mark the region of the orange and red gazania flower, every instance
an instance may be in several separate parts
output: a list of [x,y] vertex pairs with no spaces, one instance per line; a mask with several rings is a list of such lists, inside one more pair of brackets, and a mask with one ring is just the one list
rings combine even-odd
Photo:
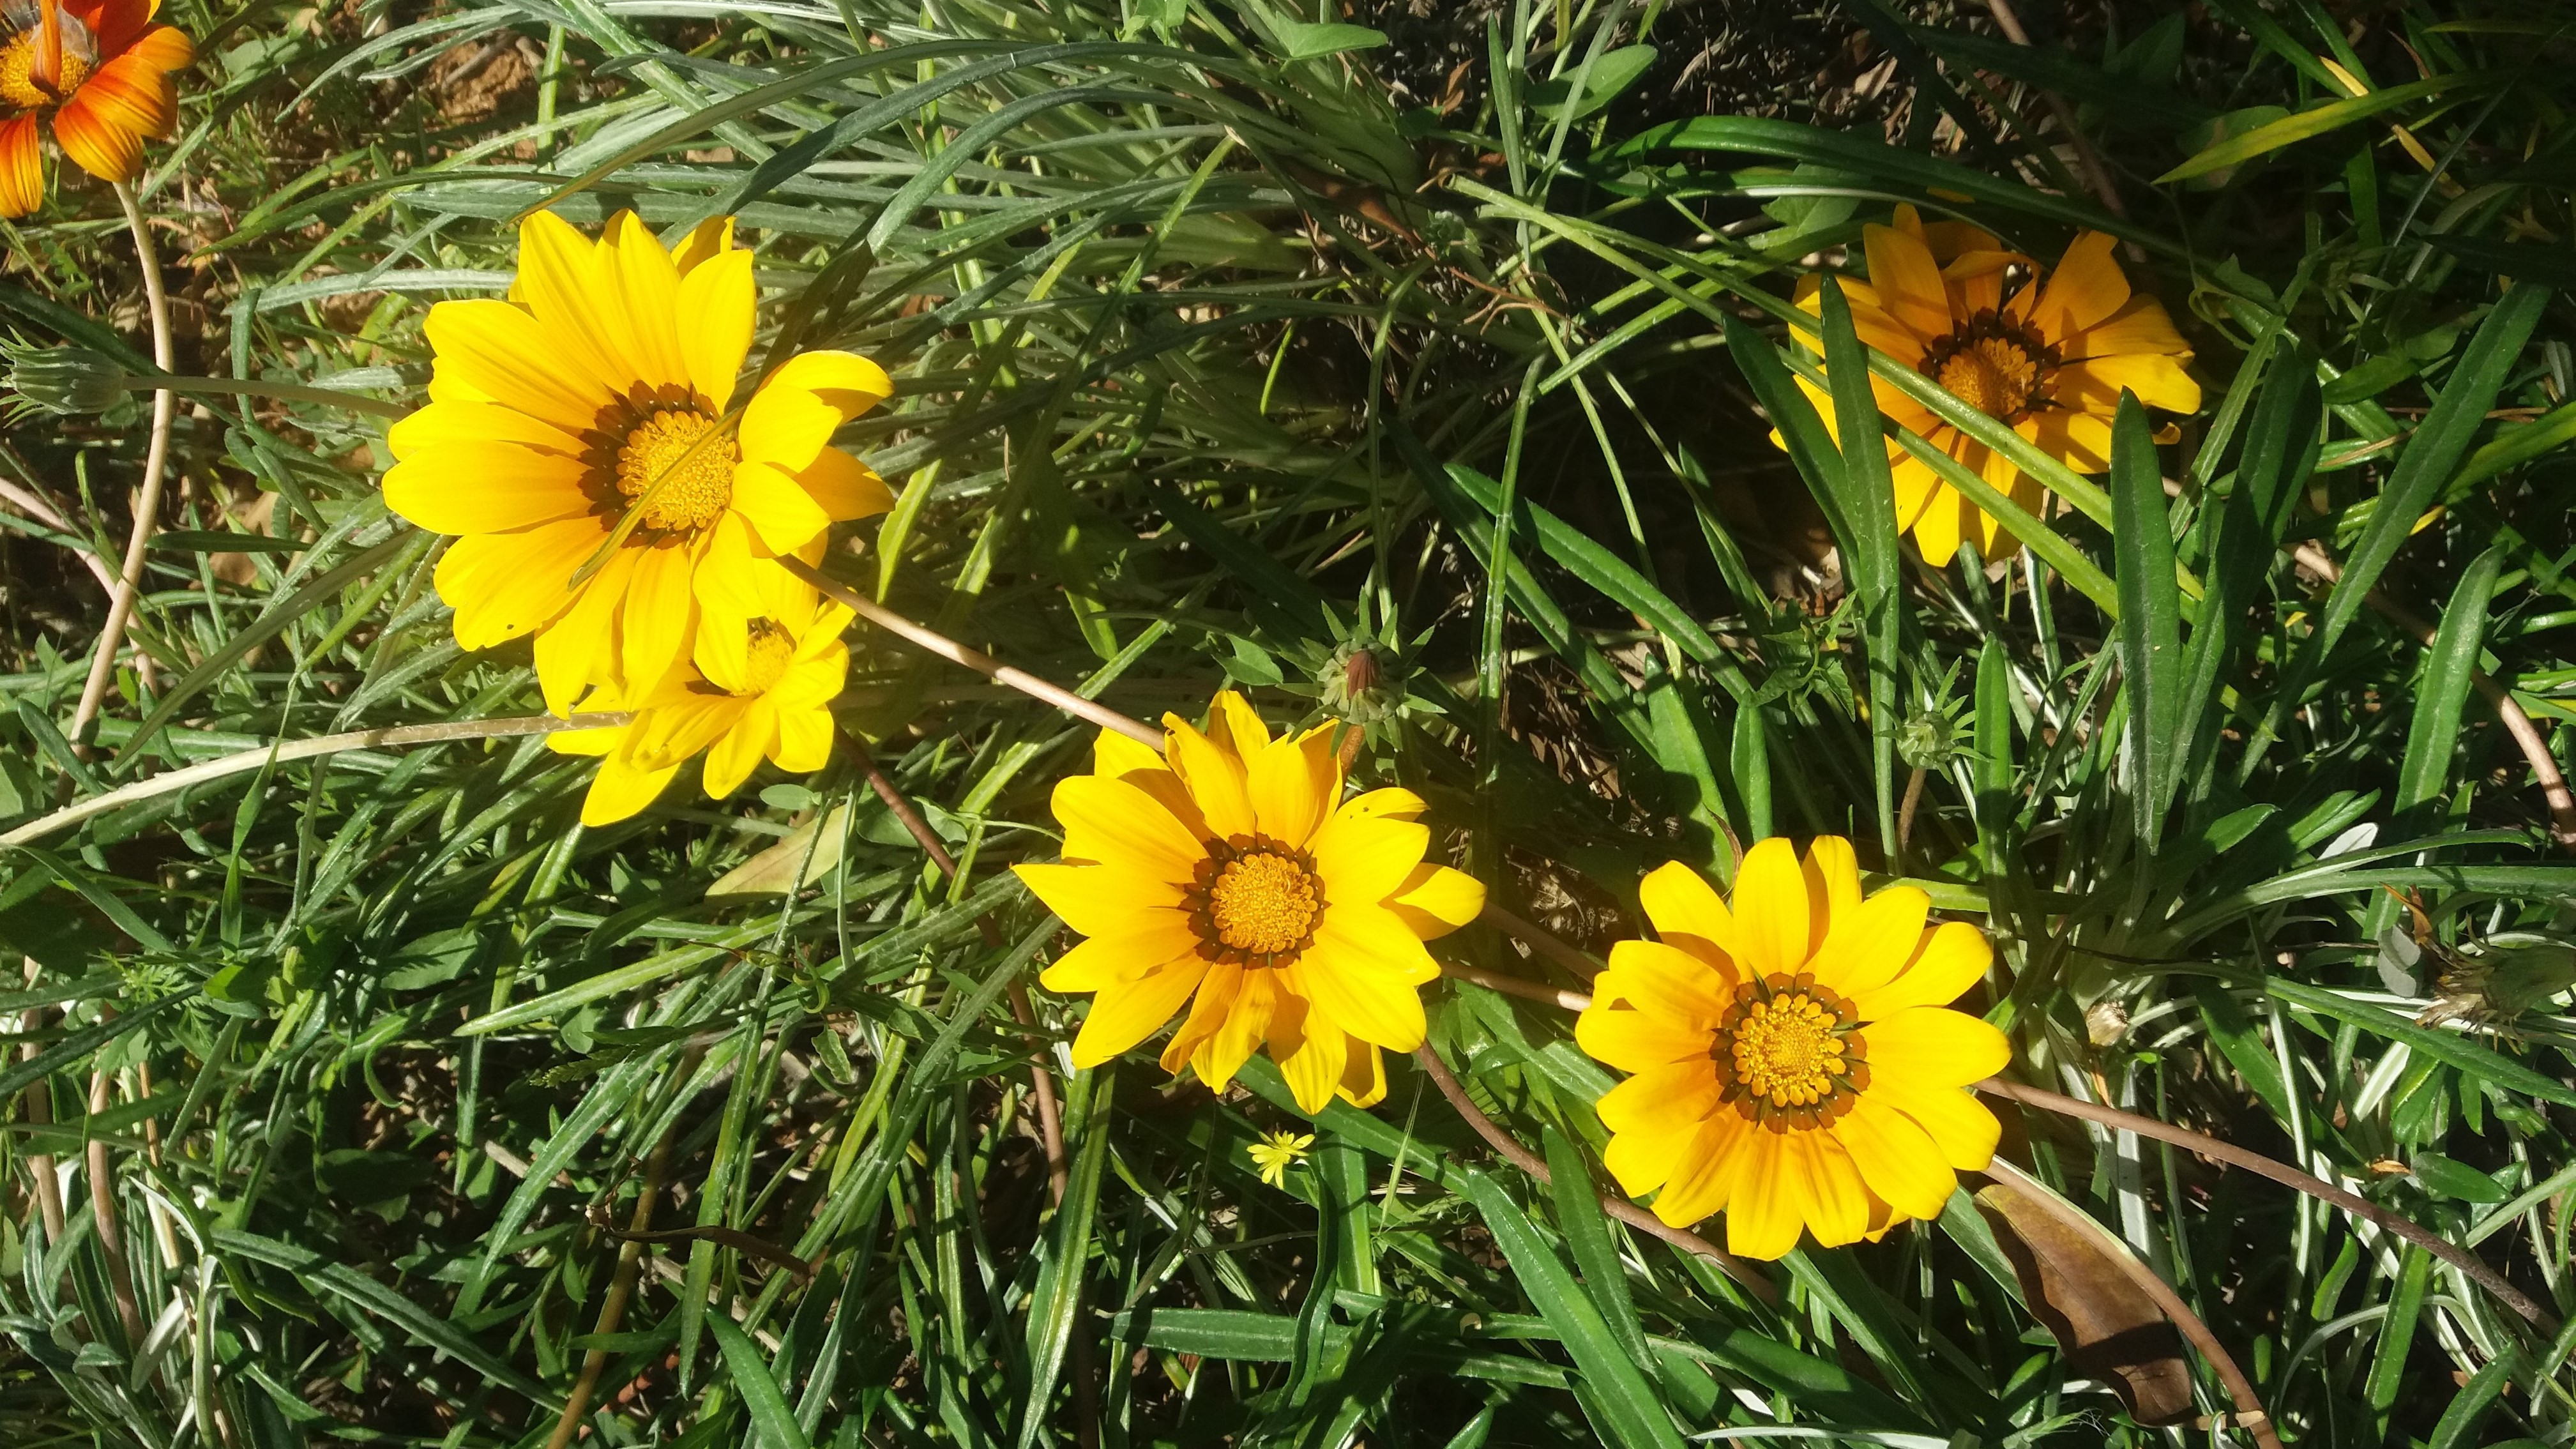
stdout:
[[4,0],[0,8],[0,215],[16,218],[36,211],[46,194],[40,130],[48,115],[56,142],[73,162],[104,181],[129,182],[142,172],[142,142],[169,134],[177,119],[174,73],[194,63],[194,47],[183,31],[152,23],[159,0]]

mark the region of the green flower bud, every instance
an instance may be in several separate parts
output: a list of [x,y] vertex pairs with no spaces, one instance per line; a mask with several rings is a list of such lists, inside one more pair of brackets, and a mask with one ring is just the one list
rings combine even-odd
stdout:
[[113,358],[75,345],[38,349],[10,349],[7,382],[19,406],[64,415],[103,412],[121,400],[127,389],[129,373]]

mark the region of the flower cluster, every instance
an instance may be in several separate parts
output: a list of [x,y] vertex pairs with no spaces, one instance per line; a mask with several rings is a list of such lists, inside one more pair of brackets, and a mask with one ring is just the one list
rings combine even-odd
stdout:
[[764,756],[793,771],[820,767],[833,732],[826,705],[842,686],[846,611],[824,607],[781,560],[819,561],[832,524],[885,512],[893,500],[876,473],[829,442],[838,427],[891,395],[891,381],[875,363],[851,353],[819,350],[792,357],[738,398],[757,308],[751,253],[735,245],[731,220],[707,221],[669,250],[630,212],[613,217],[595,243],[557,216],[537,212],[520,227],[521,268],[509,298],[440,302],[425,321],[435,360],[429,403],[390,430],[395,463],[383,480],[388,507],[424,529],[456,536],[434,575],[460,645],[475,650],[532,635],[539,682],[550,710],[633,711],[626,726],[552,736],[555,749],[607,756],[583,810],[586,822],[606,823],[640,811],[693,753],[710,752],[703,782],[711,798],[729,795]]

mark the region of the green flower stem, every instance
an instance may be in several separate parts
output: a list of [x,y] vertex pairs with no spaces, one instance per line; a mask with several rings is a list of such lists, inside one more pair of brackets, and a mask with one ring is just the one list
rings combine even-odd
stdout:
[[160,394],[163,412],[167,411],[176,393],[236,395],[315,403],[393,418],[406,417],[412,408],[343,390],[259,380],[189,375],[129,376],[126,385],[130,391],[152,390]]

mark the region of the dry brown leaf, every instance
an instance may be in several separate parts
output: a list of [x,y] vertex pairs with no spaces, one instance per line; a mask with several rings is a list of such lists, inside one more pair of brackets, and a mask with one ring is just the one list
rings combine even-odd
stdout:
[[2030,1310],[2055,1336],[2066,1356],[2088,1375],[2111,1385],[2140,1425],[2161,1426],[2188,1422],[2195,1414],[2191,1377],[2179,1333],[2092,1236],[2053,1217],[2008,1188],[1989,1186],[1975,1195],[2018,1279]]

